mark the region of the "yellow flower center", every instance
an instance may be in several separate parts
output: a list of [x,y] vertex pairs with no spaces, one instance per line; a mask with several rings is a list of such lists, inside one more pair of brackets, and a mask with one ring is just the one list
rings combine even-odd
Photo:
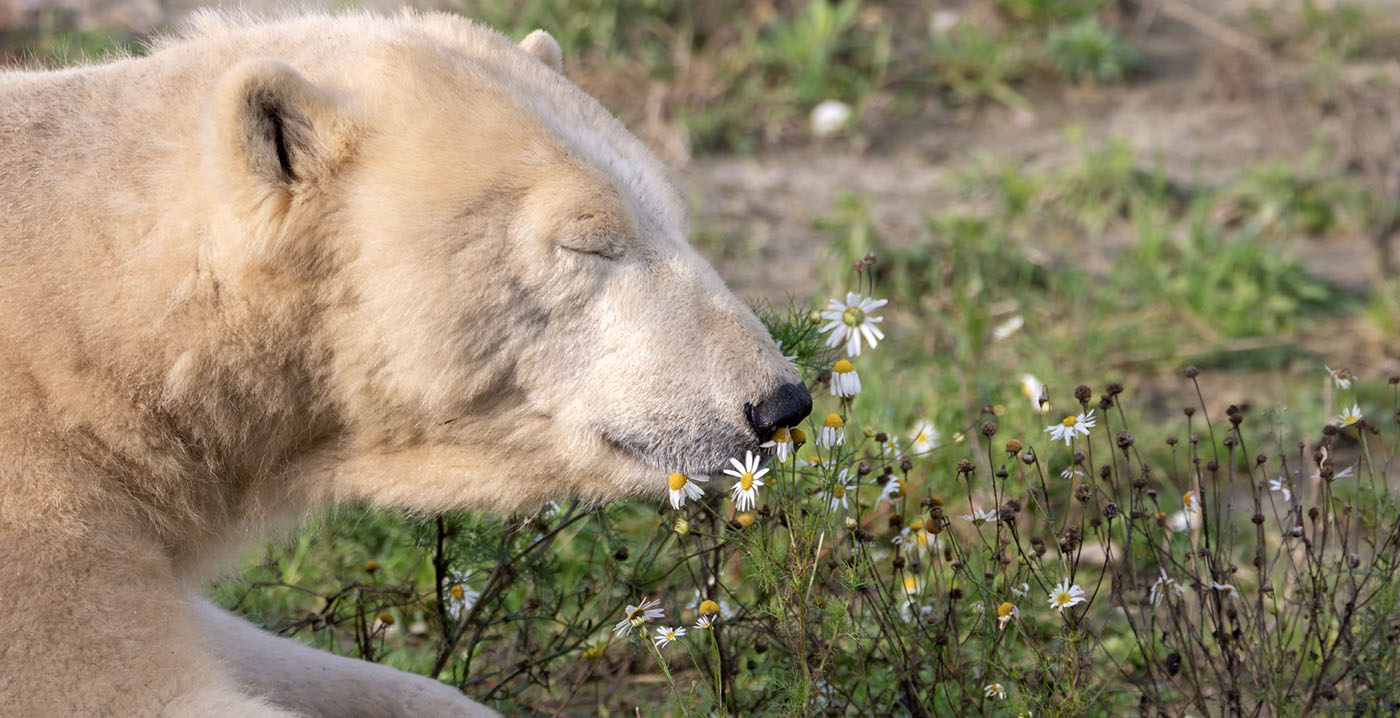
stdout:
[[842,374],[846,373],[850,373],[854,371],[854,366],[848,359],[843,359],[836,362],[833,368],[833,372]]
[[628,621],[635,625],[641,622],[641,620],[644,615],[644,610],[639,606],[633,609],[627,616]]
[[449,590],[449,595],[456,600],[462,600],[464,597],[464,590],[460,584],[453,584]]
[[849,307],[842,313],[842,320],[845,325],[852,327],[858,327],[865,322],[866,316],[865,312],[858,307]]
[[904,579],[904,587],[907,592],[912,593],[917,591],[917,580],[912,576],[906,576]]
[[1196,501],[1194,491],[1188,491],[1183,496],[1184,505],[1187,510],[1194,510]]
[[1075,416],[1066,416],[1062,421],[1062,425],[1065,427],[1073,427],[1079,422]]
[[838,414],[834,413],[829,413],[824,420],[823,426],[828,428],[839,429],[844,428],[844,422]]
[[745,512],[738,515],[736,519],[741,526],[742,527],[746,528],[750,526],[755,522],[755,518],[752,513]]
[[1009,602],[1002,602],[997,609],[997,616],[1000,618],[1004,618],[1010,615],[1014,609],[1014,605]]
[[717,613],[719,609],[718,604],[712,600],[706,599],[700,603],[698,610],[701,615],[706,616],[713,615]]
[[1056,603],[1062,606],[1067,605],[1071,602],[1072,596],[1067,592],[1062,592],[1056,595]]
[[751,490],[754,482],[754,475],[750,472],[745,472],[740,479],[740,488],[745,491]]
[[780,427],[774,433],[771,438],[773,442],[781,444],[789,442],[788,433],[788,429]]
[[676,491],[683,489],[689,480],[684,474],[678,473],[672,473],[669,477],[668,482],[671,490]]
[[797,428],[793,428],[791,431],[791,439],[795,445],[800,445],[806,442],[805,432]]
[[910,523],[908,527],[911,531],[916,532],[922,531],[923,527],[923,524],[921,520],[915,520]]
[[833,492],[834,497],[838,499],[844,498],[846,491],[846,486],[838,484],[834,487]]

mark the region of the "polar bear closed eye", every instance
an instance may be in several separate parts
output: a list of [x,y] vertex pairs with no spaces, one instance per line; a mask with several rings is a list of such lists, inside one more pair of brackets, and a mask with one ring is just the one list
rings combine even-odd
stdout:
[[468,507],[511,512],[568,494],[596,501],[664,491],[669,471],[708,473],[807,415],[811,399],[760,323],[689,246],[685,203],[661,164],[606,111],[564,77],[558,44],[537,32],[520,45],[454,16],[307,17],[262,24],[208,15],[146,57],[60,71],[0,73],[0,317],[7,339],[0,352],[0,633],[0,704],[17,715],[489,715],[442,684],[276,639],[185,595],[185,588],[239,540],[311,510],[352,499],[429,511]]

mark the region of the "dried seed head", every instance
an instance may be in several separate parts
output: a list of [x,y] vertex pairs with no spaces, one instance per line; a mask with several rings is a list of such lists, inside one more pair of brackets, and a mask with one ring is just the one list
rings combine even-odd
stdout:
[[857,476],[863,477],[871,473],[873,469],[867,462],[861,462],[857,468]]
[[1116,381],[1108,383],[1107,387],[1107,393],[1111,396],[1119,396],[1124,390],[1124,386],[1119,382]]
[[1062,552],[1067,553],[1074,551],[1081,541],[1083,536],[1081,527],[1077,525],[1069,525],[1062,533],[1059,539],[1059,545]]
[[1109,465],[1105,464],[1100,467],[1099,471],[1099,475],[1101,479],[1107,480],[1111,476],[1112,470]]
[[1116,443],[1119,448],[1125,450],[1132,446],[1135,442],[1135,436],[1127,430],[1121,430],[1116,434],[1115,439]]
[[948,596],[951,601],[955,601],[960,600],[963,596],[963,592],[961,588],[957,587],[952,587],[948,592]]
[[1189,366],[1185,369],[1184,373],[1186,378],[1190,379],[1194,379],[1199,376],[1200,370],[1193,366]]
[[989,438],[995,435],[998,429],[996,422],[992,421],[987,421],[982,424],[981,429],[981,433],[985,436]]
[[960,475],[966,475],[970,476],[975,470],[973,463],[967,459],[960,459],[957,463],[957,473]]
[[1110,502],[1104,506],[1103,512],[1104,518],[1111,520],[1117,518],[1120,514],[1120,509],[1115,503]]
[[1261,466],[1268,461],[1268,456],[1265,454],[1260,454],[1256,456],[1256,464]]
[[1012,455],[1018,454],[1022,450],[1023,446],[1019,440],[1011,439],[1006,442],[1004,449],[1007,454]]
[[905,567],[906,561],[902,554],[897,553],[894,557],[892,563],[893,569],[897,571],[901,570]]
[[613,555],[614,559],[619,562],[627,560],[630,554],[626,546],[617,549]]
[[912,460],[906,457],[901,460],[900,465],[901,470],[905,473],[909,472],[912,468],[913,464]]
[[880,432],[874,435],[874,440],[882,444],[886,443],[888,440],[888,434],[884,432]]
[[1237,413],[1228,417],[1230,424],[1234,426],[1239,426],[1242,422],[1243,418],[1241,414]]
[[1166,439],[1167,446],[1171,447],[1175,447],[1178,443],[1178,439],[1175,437],[1170,437]]
[[1005,479],[1009,477],[1009,472],[1003,467],[998,468],[994,475],[997,479]]
[[1081,484],[1074,489],[1074,497],[1081,503],[1086,503],[1093,496],[1093,490],[1088,484]]
[[1101,411],[1108,411],[1113,405],[1112,399],[1106,395],[1102,395],[1098,401],[1097,408]]
[[366,572],[373,573],[380,569],[380,565],[378,561],[373,559],[366,561],[363,567]]
[[1337,434],[1339,430],[1337,426],[1332,424],[1326,424],[1322,430],[1322,434],[1329,437]]
[[1183,410],[1184,415],[1189,418],[1194,416],[1195,411],[1195,407],[1185,407]]
[[1022,453],[1021,458],[1024,464],[1029,465],[1035,463],[1036,459],[1033,450],[1028,449]]
[[1261,513],[1254,513],[1251,518],[1252,523],[1258,525],[1262,525],[1265,520],[1265,516]]
[[1074,392],[1074,396],[1082,405],[1086,405],[1088,401],[1092,398],[1092,389],[1086,385],[1078,385]]

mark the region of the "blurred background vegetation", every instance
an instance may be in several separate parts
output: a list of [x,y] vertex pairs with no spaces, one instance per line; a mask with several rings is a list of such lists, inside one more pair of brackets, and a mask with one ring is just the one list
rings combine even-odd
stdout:
[[[1371,381],[1360,397],[1363,409],[1387,407],[1382,378],[1400,372],[1400,286],[1393,246],[1400,219],[1400,3],[1305,0],[971,0],[936,2],[856,0],[539,0],[443,3],[439,5],[481,20],[516,39],[541,26],[561,41],[569,76],[611,108],[670,164],[694,203],[694,244],[716,263],[739,295],[774,306],[821,304],[854,283],[853,263],[874,252],[875,295],[886,298],[887,341],[860,366],[868,404],[894,437],[926,422],[946,446],[963,442],[983,411],[1030,415],[1022,377],[1034,374],[1067,410],[1073,386],[1119,380],[1132,389],[1127,409],[1144,448],[1179,430],[1181,408],[1195,401],[1180,373],[1188,363],[1207,369],[1208,401],[1217,414],[1231,404],[1266,412],[1271,433],[1304,436],[1338,413],[1324,364]],[[213,583],[222,602],[321,645],[422,671],[435,662],[425,637],[433,622],[434,544],[445,527],[453,562],[488,572],[503,558],[502,526],[534,530],[529,517],[452,516],[445,523],[364,509],[341,509],[292,537],[249,552],[244,570]],[[0,64],[53,65],[143,49],[142,39],[178,21],[187,4],[0,2]],[[658,525],[656,502],[608,508],[616,528],[572,534],[549,554],[517,565],[546,591],[636,581]],[[453,665],[471,692],[509,701],[518,682],[549,683],[525,657],[544,649],[526,638],[482,666]],[[594,687],[588,712],[619,715],[650,689],[640,682]],[[913,471],[936,490],[955,487],[956,450],[922,455]],[[512,596],[504,615],[525,624],[569,602],[563,593]],[[630,545],[629,575],[589,576],[587,556],[616,554]],[[562,657],[587,649],[587,635],[548,643]]]

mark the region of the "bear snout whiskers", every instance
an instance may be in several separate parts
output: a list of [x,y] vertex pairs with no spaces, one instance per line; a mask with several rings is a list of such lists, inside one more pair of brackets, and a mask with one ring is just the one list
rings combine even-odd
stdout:
[[778,428],[794,426],[808,416],[812,408],[812,402],[810,394],[804,385],[799,383],[787,383],[780,386],[770,394],[754,403],[745,403],[744,412],[747,421],[761,442],[769,440]]

